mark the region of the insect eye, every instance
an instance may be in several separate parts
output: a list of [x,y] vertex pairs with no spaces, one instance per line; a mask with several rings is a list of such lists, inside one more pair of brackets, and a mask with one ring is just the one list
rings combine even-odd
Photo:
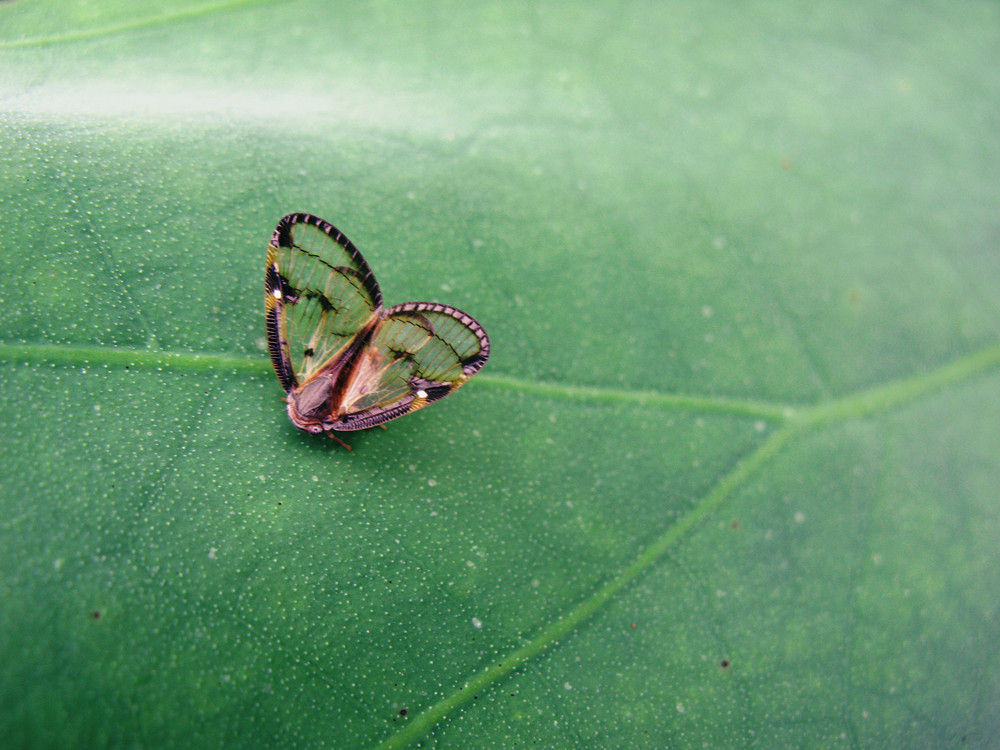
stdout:
[[322,427],[319,425],[314,425],[309,428],[312,433],[314,434],[318,434],[322,431]]

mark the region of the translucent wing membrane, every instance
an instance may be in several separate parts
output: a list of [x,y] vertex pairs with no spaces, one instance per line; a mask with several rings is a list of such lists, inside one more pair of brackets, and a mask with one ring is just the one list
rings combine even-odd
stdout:
[[364,355],[367,359],[357,372],[372,371],[371,387],[357,388],[357,399],[345,398],[350,404],[348,411],[333,428],[340,430],[361,429],[385,422],[434,402],[454,391],[480,370],[489,357],[490,343],[485,331],[475,319],[458,309],[443,304],[411,302],[395,306],[384,311],[371,337]]
[[400,355],[412,364],[414,372],[418,377],[431,381],[452,383],[466,380],[482,368],[489,356],[489,340],[480,324],[469,315],[451,306],[434,303],[409,302],[389,308],[383,313],[384,321],[378,328],[372,342],[373,346],[384,347]]
[[277,375],[287,394],[287,411],[294,425],[313,433],[362,429],[380,424],[416,410],[453,392],[481,369],[489,357],[490,342],[483,328],[469,315],[451,306],[413,301],[382,310],[382,296],[372,272],[356,247],[330,223],[309,214],[292,214],[281,219],[268,246],[266,277],[266,322],[270,355]]
[[268,338],[271,356],[278,377],[286,391],[307,381],[334,358],[346,354],[351,343],[362,329],[373,324],[382,302],[381,292],[368,265],[359,251],[344,235],[326,221],[309,214],[291,214],[281,220],[273,233],[267,254],[266,303]]

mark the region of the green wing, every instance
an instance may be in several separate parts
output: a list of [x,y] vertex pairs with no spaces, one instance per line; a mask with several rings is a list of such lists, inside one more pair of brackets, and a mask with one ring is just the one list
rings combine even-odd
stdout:
[[309,214],[300,213],[287,215],[277,224],[268,247],[265,302],[268,341],[271,359],[278,377],[286,392],[303,384],[326,365],[347,352],[360,331],[375,324],[382,302],[382,296],[373,274],[360,252],[340,231],[324,220]]
[[371,370],[373,387],[360,387],[351,395],[349,411],[332,426],[336,430],[357,430],[380,424],[416,410],[453,392],[481,369],[489,357],[490,343],[486,332],[475,319],[454,307],[435,303],[409,302],[384,310],[362,354],[363,369]]

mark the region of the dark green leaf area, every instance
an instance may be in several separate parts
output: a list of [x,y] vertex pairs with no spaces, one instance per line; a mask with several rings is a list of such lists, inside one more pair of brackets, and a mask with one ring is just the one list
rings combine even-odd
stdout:
[[[9,665],[25,647],[36,656],[31,669],[47,671],[54,700],[39,703],[17,690],[7,696],[22,726],[70,742],[86,736],[88,721],[52,724],[53,715],[93,691],[107,693],[107,720],[131,706],[143,714],[160,702],[225,738],[225,708],[235,701],[253,706],[268,733],[291,711],[308,717],[314,732],[329,712],[361,738],[372,732],[371,692],[381,705],[405,704],[416,710],[451,688],[455,670],[470,671],[512,648],[592,593],[595,583],[630,562],[635,549],[653,540],[660,519],[685,513],[708,484],[762,438],[758,423],[744,418],[673,418],[667,430],[641,408],[544,402],[472,389],[387,430],[361,435],[350,453],[329,440],[298,433],[285,418],[277,386],[268,380],[144,371],[131,368],[8,365],[5,433],[12,444],[34,447],[8,465],[7,511],[19,533],[7,535],[10,591],[35,590],[33,601],[14,596],[4,619],[19,635],[6,644]],[[632,426],[627,445],[580,455],[580,440],[597,440],[623,420]],[[512,415],[508,422],[451,430],[457,413],[494,408]],[[302,681],[352,699],[321,708],[300,693]],[[161,737],[183,737],[193,726],[174,722],[149,728]],[[32,646],[38,639],[65,644],[58,660]],[[31,390],[35,409],[19,412],[10,394]],[[56,518],[42,499],[63,493],[68,503]],[[9,685],[28,676],[16,670]]]
[[[539,670],[521,671],[474,703],[457,722],[434,733],[444,747],[485,747],[481,736],[508,737],[509,746],[590,746],[668,746],[694,736],[713,746],[826,746],[927,747],[929,734],[956,745],[988,746],[1000,709],[992,678],[997,656],[956,639],[957,632],[996,633],[998,572],[994,564],[1000,526],[994,501],[981,485],[992,473],[993,451],[1000,437],[1000,406],[994,396],[1000,380],[996,375],[890,416],[854,422],[809,438],[776,460],[770,471],[739,490],[724,514],[702,528],[585,627],[574,639],[579,648],[557,649]],[[947,422],[944,418],[966,402],[990,403],[986,414]],[[944,689],[954,711],[931,721]],[[971,448],[958,460],[949,447],[957,442]],[[556,722],[558,716],[588,717],[568,726]]]

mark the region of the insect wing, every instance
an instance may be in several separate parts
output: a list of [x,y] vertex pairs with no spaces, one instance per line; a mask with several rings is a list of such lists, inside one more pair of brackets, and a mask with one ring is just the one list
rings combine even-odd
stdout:
[[275,229],[268,248],[266,278],[266,314],[269,351],[276,373],[286,391],[303,384],[340,354],[345,354],[359,331],[373,324],[382,304],[382,296],[375,278],[363,257],[350,240],[329,223],[315,216],[300,213],[284,216]]
[[483,367],[489,357],[490,343],[486,332],[475,319],[455,307],[434,303],[409,302],[386,309],[372,334],[363,356],[376,373],[373,388],[367,388],[352,404],[351,411],[333,428],[339,430],[362,429],[383,423],[426,406],[456,390]]

